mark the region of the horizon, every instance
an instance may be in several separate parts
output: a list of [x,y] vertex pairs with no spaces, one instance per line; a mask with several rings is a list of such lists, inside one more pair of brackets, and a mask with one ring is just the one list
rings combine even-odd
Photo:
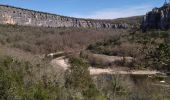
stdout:
[[[143,0],[143,2],[139,0],[131,0],[127,1],[119,0],[107,0],[106,2],[102,3],[100,1],[96,3],[94,2],[98,0],[95,0],[91,1],[87,0],[86,1],[74,0],[53,1],[49,1],[45,0],[47,2],[43,2],[39,0],[34,0],[36,1],[30,0],[31,1],[23,0],[25,1],[19,0],[11,0],[5,1],[7,0],[2,0],[1,2],[0,0],[0,4],[5,5],[7,5],[20,8],[42,12],[59,15],[64,16],[79,18],[92,19],[113,19],[129,17],[136,16],[145,15],[147,12],[152,10],[152,8],[161,6],[164,4],[164,0],[154,1]],[[39,3],[41,5],[36,5]],[[135,6],[139,4],[141,5],[137,6]],[[96,6],[93,5],[95,4]],[[88,10],[87,8],[88,6]]]

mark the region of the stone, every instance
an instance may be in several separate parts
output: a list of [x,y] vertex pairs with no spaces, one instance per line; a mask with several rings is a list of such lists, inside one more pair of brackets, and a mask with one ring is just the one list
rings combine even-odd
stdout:
[[149,29],[170,29],[170,4],[166,4],[159,8],[155,8],[151,11],[146,14],[143,19],[141,26],[142,30],[145,31]]
[[120,24],[116,24],[109,22],[108,22],[104,20],[97,20],[76,18],[63,16],[47,13],[37,11],[29,10],[21,8],[14,7],[5,5],[0,5],[0,24],[9,24],[16,25],[33,26],[50,27],[69,27],[86,28],[104,28],[121,29],[125,29],[129,28],[128,24],[124,23]]

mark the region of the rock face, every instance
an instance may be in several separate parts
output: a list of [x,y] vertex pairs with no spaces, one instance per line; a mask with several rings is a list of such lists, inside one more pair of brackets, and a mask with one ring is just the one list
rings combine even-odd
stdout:
[[145,31],[149,29],[170,29],[170,4],[165,4],[160,8],[155,8],[150,12],[149,12],[144,16],[143,21],[141,27],[144,31]]
[[125,29],[129,27],[128,24],[124,23],[117,24],[106,22],[108,21],[103,20],[99,20],[83,19],[68,17],[52,14],[41,12],[35,11],[19,8],[14,7],[5,5],[0,5],[0,24],[10,24],[17,25],[34,26],[52,27],[75,27],[80,28],[78,27],[87,28],[106,28],[121,29]]

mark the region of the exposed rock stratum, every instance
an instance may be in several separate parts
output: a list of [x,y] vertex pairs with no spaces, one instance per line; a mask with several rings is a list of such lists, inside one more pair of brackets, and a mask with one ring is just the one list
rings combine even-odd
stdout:
[[150,29],[170,29],[170,3],[166,3],[168,4],[164,4],[163,6],[159,8],[155,8],[151,11],[146,14],[143,19],[143,21],[141,27],[144,31]]
[[62,16],[54,14],[47,13],[36,11],[20,8],[4,5],[0,5],[0,24],[7,24],[18,25],[31,26],[35,26],[52,27],[74,27],[81,28],[79,27],[86,28],[106,28],[121,29],[125,29],[129,27],[128,24],[124,23],[113,23],[103,20],[97,20],[87,19],[77,18]]

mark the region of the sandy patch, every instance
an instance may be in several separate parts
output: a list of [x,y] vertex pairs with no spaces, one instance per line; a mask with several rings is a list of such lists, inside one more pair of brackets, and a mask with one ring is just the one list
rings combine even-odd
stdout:
[[90,75],[94,75],[107,74],[114,74],[112,75],[116,74],[129,75],[152,75],[160,73],[161,72],[156,71],[144,70],[133,70],[129,71],[117,70],[111,69],[107,68],[109,69],[94,68],[90,67],[89,69],[90,73]]
[[70,66],[68,62],[68,59],[65,59],[64,57],[61,57],[54,59],[51,61],[51,65],[55,67],[59,67],[65,69],[63,70],[67,70]]

